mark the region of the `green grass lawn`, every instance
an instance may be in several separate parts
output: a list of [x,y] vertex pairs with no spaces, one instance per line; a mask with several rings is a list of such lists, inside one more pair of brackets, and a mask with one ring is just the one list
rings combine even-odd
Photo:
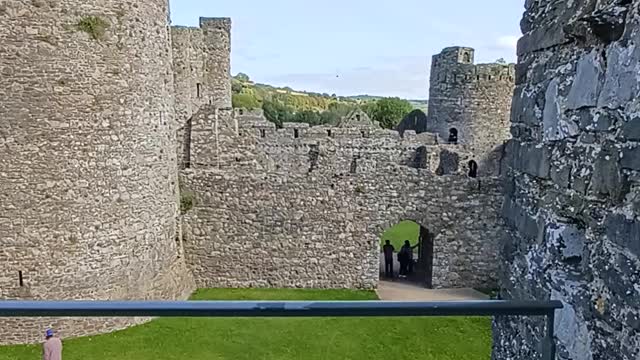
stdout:
[[[91,337],[64,340],[64,360],[208,360],[221,359],[238,360],[359,359],[380,359],[469,360],[490,359],[491,333],[490,318],[292,318],[162,318],[143,325],[110,334]],[[377,296],[372,292],[304,290],[229,290],[206,289],[197,291],[193,296],[194,300],[372,300]],[[0,348],[0,360],[25,360],[40,359],[40,346],[9,346]]]
[[396,251],[399,251],[403,244],[405,240],[410,240],[411,244],[414,245],[418,242],[420,230],[420,226],[416,223],[412,221],[402,221],[396,225],[386,230],[383,234],[381,241],[381,246],[384,245],[385,240],[390,240]]

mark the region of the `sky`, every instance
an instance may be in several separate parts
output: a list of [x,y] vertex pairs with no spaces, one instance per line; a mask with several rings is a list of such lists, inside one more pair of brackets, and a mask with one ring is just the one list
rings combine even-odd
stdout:
[[366,94],[381,96],[395,96],[411,99],[428,99],[428,82],[431,57],[447,46],[468,46],[476,49],[476,63],[492,62],[501,57],[510,62],[516,62],[515,45],[521,35],[519,24],[523,11],[523,0],[329,0],[314,1],[302,0],[170,0],[172,25],[198,26],[199,17],[230,17],[232,21],[232,73],[244,72],[254,81],[279,86],[288,86],[294,89],[347,96]]

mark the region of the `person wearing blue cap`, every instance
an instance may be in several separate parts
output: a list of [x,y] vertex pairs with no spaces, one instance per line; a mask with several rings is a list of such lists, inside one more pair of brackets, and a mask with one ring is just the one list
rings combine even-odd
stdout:
[[59,338],[54,336],[54,329],[47,329],[45,333],[45,337],[46,339],[43,345],[43,360],[62,360],[62,343]]

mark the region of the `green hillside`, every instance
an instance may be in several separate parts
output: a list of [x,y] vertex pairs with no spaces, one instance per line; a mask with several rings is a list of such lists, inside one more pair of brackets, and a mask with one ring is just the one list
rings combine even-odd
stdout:
[[262,108],[267,119],[273,122],[279,127],[285,122],[298,122],[307,123],[312,126],[325,124],[334,125],[350,112],[359,107],[368,114],[373,120],[378,121],[383,127],[392,128],[407,114],[415,108],[422,108],[420,104],[421,100],[410,101],[397,98],[386,98],[367,95],[343,97],[333,94],[298,91],[288,87],[277,87],[266,84],[252,82],[247,74],[240,73],[232,78],[233,108]]

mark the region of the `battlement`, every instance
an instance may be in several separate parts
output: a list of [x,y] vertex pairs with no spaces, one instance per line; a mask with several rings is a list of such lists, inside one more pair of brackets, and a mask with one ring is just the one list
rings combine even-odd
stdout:
[[232,22],[231,18],[223,17],[200,17],[199,21],[200,25],[200,28],[213,28],[222,29],[229,32],[231,31]]
[[433,59],[432,66],[438,66],[442,63],[474,64],[475,49],[468,47],[449,47],[442,50],[440,54],[433,55]]

